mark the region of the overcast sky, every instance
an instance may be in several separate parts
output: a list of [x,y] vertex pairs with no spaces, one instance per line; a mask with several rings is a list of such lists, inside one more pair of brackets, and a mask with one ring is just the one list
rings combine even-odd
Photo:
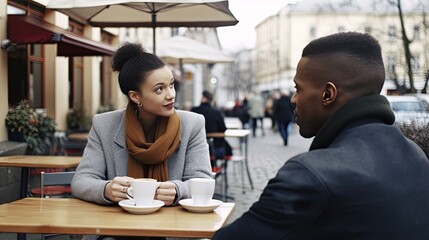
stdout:
[[231,11],[238,20],[239,22],[237,25],[229,27],[218,27],[218,33],[220,42],[223,49],[229,52],[236,52],[242,49],[249,48],[253,48],[255,44],[255,32],[254,27],[268,16],[275,14],[283,7],[292,2],[296,2],[296,0],[229,0],[229,7]]

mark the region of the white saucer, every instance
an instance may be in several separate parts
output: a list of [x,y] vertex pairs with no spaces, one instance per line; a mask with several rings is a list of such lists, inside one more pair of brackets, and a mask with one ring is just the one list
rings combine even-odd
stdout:
[[206,213],[211,212],[223,203],[222,201],[214,199],[211,199],[209,203],[205,205],[194,205],[192,199],[183,199],[179,201],[179,204],[189,211],[191,212],[200,213]]
[[164,202],[159,200],[153,200],[152,205],[146,206],[135,206],[135,204],[134,200],[129,199],[127,200],[123,200],[119,202],[119,206],[120,206],[125,210],[131,213],[136,214],[147,214],[155,212],[163,206],[164,206]]

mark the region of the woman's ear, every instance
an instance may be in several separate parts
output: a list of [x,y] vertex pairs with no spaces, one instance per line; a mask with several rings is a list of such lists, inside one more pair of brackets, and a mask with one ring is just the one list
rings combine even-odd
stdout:
[[131,101],[132,101],[137,105],[139,105],[141,102],[141,97],[139,93],[135,91],[129,91],[128,94],[129,97]]
[[327,82],[325,85],[325,89],[323,93],[322,94],[322,99],[323,105],[327,106],[333,103],[335,100],[337,96],[337,89],[334,83],[330,82]]

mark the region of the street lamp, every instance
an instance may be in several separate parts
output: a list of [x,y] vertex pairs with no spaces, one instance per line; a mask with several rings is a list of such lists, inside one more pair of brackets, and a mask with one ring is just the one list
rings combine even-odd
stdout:
[[211,79],[210,77],[210,82],[212,85],[216,85],[218,80],[217,79],[216,77],[212,77]]

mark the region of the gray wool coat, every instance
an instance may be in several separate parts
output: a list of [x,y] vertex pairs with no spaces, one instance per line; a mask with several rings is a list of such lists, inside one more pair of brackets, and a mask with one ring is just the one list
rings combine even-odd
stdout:
[[[77,169],[71,184],[72,193],[76,197],[84,200],[101,204],[109,204],[113,203],[104,197],[104,188],[108,181],[117,176],[127,176],[128,151],[125,142],[125,109],[94,115],[92,122],[92,127],[89,133],[88,142],[84,151],[82,159]],[[205,125],[204,116],[190,112],[177,110],[181,122],[180,137],[180,142],[176,151],[167,159],[169,180],[176,185],[177,197],[174,205],[181,199],[191,198],[187,182],[191,178],[201,177],[202,178],[211,178],[211,169],[209,155],[208,145],[206,141]]]

